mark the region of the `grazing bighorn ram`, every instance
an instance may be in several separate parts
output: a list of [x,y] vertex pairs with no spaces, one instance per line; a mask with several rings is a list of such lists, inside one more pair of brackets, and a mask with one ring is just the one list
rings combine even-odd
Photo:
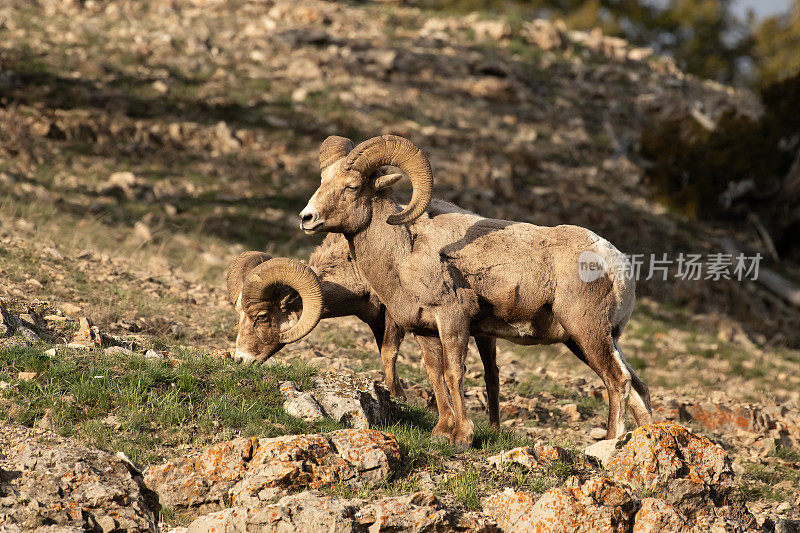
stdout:
[[[469,334],[479,334],[505,338],[520,344],[563,343],[599,375],[609,394],[608,439],[622,435],[628,399],[633,384],[632,410],[637,425],[651,422],[649,391],[625,360],[617,342],[631,314],[635,300],[633,279],[627,276],[627,260],[616,248],[587,229],[571,226],[544,227],[457,213],[446,213],[431,217],[425,214],[433,189],[433,175],[426,155],[407,139],[389,135],[369,139],[354,147],[349,138],[328,137],[320,148],[321,184],[300,214],[302,228],[308,235],[324,231],[344,234],[362,275],[400,327],[419,336],[440,337],[444,355],[442,362],[425,361],[441,413],[433,437],[447,437],[461,447],[470,444],[474,428],[464,409],[464,364]],[[392,198],[388,188],[399,179],[399,175],[373,176],[375,169],[388,165],[400,168],[411,178],[412,198],[404,209]],[[578,270],[585,253],[605,267],[591,279],[582,280]],[[452,401],[455,420],[449,420],[444,385]]]
[[[311,254],[308,266],[292,259],[271,257],[263,252],[251,251],[242,253],[230,266],[227,273],[228,296],[238,312],[238,330],[234,359],[245,362],[263,362],[285,346],[309,333],[320,319],[354,315],[369,326],[377,343],[383,367],[385,385],[394,396],[405,396],[396,371],[397,355],[405,333],[393,320],[379,300],[360,275],[344,238],[333,233]],[[496,362],[496,340],[490,337],[474,336],[485,370],[489,418],[492,425],[499,425],[499,377]],[[437,338],[419,338],[419,343],[427,359],[441,360],[441,346]],[[464,212],[454,205],[434,199],[429,210],[433,214],[447,212]]]

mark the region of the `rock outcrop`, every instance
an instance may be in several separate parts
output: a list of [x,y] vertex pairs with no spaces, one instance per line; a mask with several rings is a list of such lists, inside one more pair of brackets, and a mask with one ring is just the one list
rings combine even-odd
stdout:
[[517,465],[529,469],[540,469],[558,461],[570,464],[576,467],[585,469],[590,467],[591,461],[587,455],[571,452],[559,446],[537,443],[533,446],[527,447],[519,447],[504,451],[487,458],[487,462],[494,467],[503,467],[509,465]]
[[[688,522],[706,528],[736,524],[746,527],[755,527],[755,520],[744,505],[744,500],[735,482],[730,460],[722,447],[711,442],[708,438],[694,434],[684,427],[670,422],[662,422],[638,428],[615,441],[602,441],[587,448],[586,453],[594,456],[605,465],[610,478],[627,487],[636,494],[660,496],[658,500],[644,502],[640,512],[643,523],[667,521],[672,524]],[[672,513],[680,513],[676,519]]]
[[506,489],[487,498],[484,502],[484,509],[504,531],[527,532],[587,532],[602,531],[625,532],[630,530],[637,507],[636,501],[624,487],[614,481],[601,477],[595,477],[579,486],[548,489],[538,500],[528,493]]
[[124,458],[104,451],[90,449],[68,441],[52,445],[39,442],[31,429],[3,425],[1,442],[5,445],[0,453],[0,531],[30,530],[49,525],[57,531],[102,531],[155,532],[157,528],[156,514],[158,507],[156,496],[145,487],[140,473]]
[[755,526],[755,521],[744,506],[743,499],[735,482],[730,460],[722,447],[711,442],[708,438],[693,434],[685,428],[676,424],[665,422],[641,427],[627,434],[620,439],[608,464],[608,471],[612,479],[630,486],[636,493],[658,495],[693,522],[710,526],[715,523],[729,521],[749,527]]
[[[494,494],[484,500],[484,510],[502,529],[516,531],[676,531],[742,531],[756,526],[755,520],[745,506],[726,453],[720,446],[676,424],[665,422],[641,427],[615,440],[603,441],[589,447],[586,452],[604,465],[606,469],[583,482],[577,477],[570,478],[564,486],[547,490],[538,500],[533,494],[508,489]],[[516,448],[489,458],[491,464],[498,467],[513,464],[532,470],[541,469],[546,460],[560,460],[558,447],[535,447],[529,448]]]
[[376,430],[344,429],[325,434],[289,435],[275,438],[249,439],[237,439],[212,446],[198,454],[173,460],[147,470],[144,475],[147,485],[159,494],[162,505],[175,509],[202,512],[220,509],[226,505],[258,506],[294,491],[310,488],[317,489],[341,483],[354,488],[377,486],[382,483],[399,463],[400,453],[398,444],[393,436]]
[[198,533],[210,531],[247,531],[253,533],[283,531],[311,532],[320,531],[335,533],[364,533],[393,532],[422,533],[430,532],[445,533],[471,532],[486,533],[498,531],[492,521],[475,512],[462,512],[447,508],[431,493],[422,492],[409,495],[384,498],[370,503],[362,499],[339,499],[317,492],[304,492],[283,498],[274,504],[259,508],[245,507],[234,507],[200,517],[190,524],[187,533]]
[[284,408],[288,413],[306,420],[315,420],[326,417],[355,428],[365,429],[388,422],[394,417],[397,407],[391,400],[389,391],[379,383],[366,379],[344,375],[327,373],[314,377],[312,390],[301,391],[295,383],[290,381],[282,383],[280,388],[285,397]]

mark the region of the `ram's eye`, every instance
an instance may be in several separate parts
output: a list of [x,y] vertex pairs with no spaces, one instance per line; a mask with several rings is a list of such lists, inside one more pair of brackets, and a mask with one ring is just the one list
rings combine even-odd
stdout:
[[354,184],[348,184],[350,185],[345,185],[344,189],[346,190],[353,191],[357,190],[359,187],[358,185]]
[[258,314],[257,314],[254,320],[254,323],[257,324],[262,323],[266,323],[268,318],[268,313],[266,312],[262,312]]

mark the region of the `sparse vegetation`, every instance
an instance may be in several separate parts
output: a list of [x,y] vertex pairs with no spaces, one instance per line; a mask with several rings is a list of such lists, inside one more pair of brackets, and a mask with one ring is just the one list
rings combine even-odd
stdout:
[[440,487],[445,490],[459,503],[468,509],[476,509],[480,508],[480,503],[481,489],[487,485],[487,476],[490,481],[493,476],[477,470],[472,466],[467,466],[466,469],[453,475],[446,480]]
[[[28,426],[42,423],[45,418],[55,431],[64,436],[81,436],[96,447],[123,451],[135,461],[147,464],[172,454],[172,448],[180,444],[208,442],[228,439],[238,433],[256,436],[275,436],[287,433],[325,431],[337,427],[330,422],[308,424],[285,413],[282,407],[283,399],[277,387],[278,379],[291,380],[307,387],[313,370],[301,364],[249,368],[196,351],[176,349],[169,360],[150,359],[140,356],[89,354],[66,350],[54,358],[44,354],[42,347],[12,347],[0,348],[0,379],[10,384],[1,394],[7,406],[1,418]],[[17,378],[19,372],[37,372],[35,379],[26,381]]]
[[[791,489],[797,486],[800,481],[800,472],[797,467],[781,464],[769,464],[747,463],[745,467],[745,477],[746,483],[740,487],[746,497],[753,499],[766,499],[778,502],[786,501],[791,498]],[[795,450],[792,455],[797,455]]]

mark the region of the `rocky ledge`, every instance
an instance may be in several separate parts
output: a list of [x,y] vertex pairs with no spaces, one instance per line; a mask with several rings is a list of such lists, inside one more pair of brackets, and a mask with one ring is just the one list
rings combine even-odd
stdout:
[[[745,505],[732,465],[723,447],[672,422],[663,422],[641,427],[616,440],[602,441],[580,453],[545,444],[507,450],[486,459],[487,466],[495,469],[542,470],[555,462],[570,460],[580,465],[580,473],[541,494],[505,487],[483,497],[478,510],[466,509],[433,491],[423,490],[400,495],[387,494],[379,489],[402,470],[403,454],[394,435],[373,429],[342,429],[323,434],[290,435],[274,438],[237,438],[141,471],[123,455],[94,450],[40,429],[3,426],[0,459],[0,531],[157,531],[166,527],[156,517],[167,508],[188,519],[188,527],[174,527],[172,532],[229,531],[331,531],[335,532],[590,531],[650,532],[661,531],[797,531],[798,523],[783,520],[758,522]],[[376,489],[371,498],[338,496],[337,487]]]
[[249,439],[241,438],[211,446],[201,453],[173,460],[147,470],[144,475],[146,484],[158,493],[161,504],[179,510],[218,510],[230,505],[255,507],[305,488],[319,489],[341,483],[353,488],[378,486],[386,479],[400,460],[400,447],[392,435],[369,429],[343,429],[324,434],[289,435],[275,438]]
[[138,469],[123,455],[88,448],[70,439],[61,438],[49,433],[16,426],[1,425],[0,430],[0,531],[7,532],[36,530],[54,532],[110,531],[157,532],[158,496],[147,488]]

